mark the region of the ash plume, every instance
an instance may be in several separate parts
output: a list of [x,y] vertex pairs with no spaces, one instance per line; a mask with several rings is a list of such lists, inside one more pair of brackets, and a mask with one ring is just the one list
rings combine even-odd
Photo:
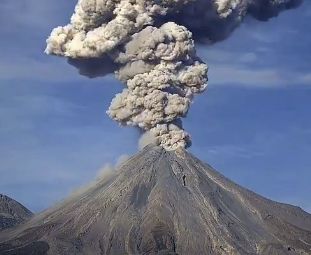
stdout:
[[280,11],[298,6],[303,1],[299,0],[162,0],[79,0],[69,24],[65,26],[55,28],[47,40],[46,53],[67,57],[68,62],[79,69],[80,74],[91,78],[105,75],[114,72],[117,78],[126,85],[122,92],[115,96],[107,112],[110,117],[123,125],[136,126],[149,133],[156,138],[157,143],[168,150],[173,150],[179,147],[188,147],[191,143],[190,135],[182,128],[181,118],[186,116],[194,96],[205,91],[207,84],[207,66],[196,54],[193,37],[204,43],[213,43],[227,38],[230,34],[243,20],[246,15],[250,15],[259,20],[266,20],[277,15]]

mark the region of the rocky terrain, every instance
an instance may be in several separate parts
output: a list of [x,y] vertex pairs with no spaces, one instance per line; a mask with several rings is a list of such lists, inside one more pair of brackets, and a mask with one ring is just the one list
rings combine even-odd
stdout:
[[32,213],[26,208],[22,205],[16,201],[4,195],[0,194],[0,231],[4,229],[10,228],[22,223],[27,220],[32,216]]
[[17,254],[53,255],[84,254],[119,255],[131,254],[188,255],[261,254],[265,255],[298,254],[311,254],[311,215],[297,207],[272,201],[258,195],[232,182],[198,159],[184,150],[168,151],[156,146],[147,146],[140,152],[121,165],[116,171],[106,176],[52,208],[34,217],[29,221],[17,228],[9,229],[0,233],[0,255]]

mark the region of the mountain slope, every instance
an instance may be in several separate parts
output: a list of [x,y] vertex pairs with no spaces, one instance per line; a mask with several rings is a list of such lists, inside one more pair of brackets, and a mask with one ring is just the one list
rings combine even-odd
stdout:
[[118,170],[53,208],[38,215],[21,227],[0,234],[0,254],[60,254],[173,254],[186,255],[219,254],[311,254],[311,215],[296,207],[275,202],[264,198],[235,184],[184,150],[168,152],[157,146],[148,146],[142,151],[128,160]]
[[26,208],[22,205],[16,201],[4,195],[0,194],[0,230],[1,230],[15,226],[23,222],[28,219],[32,216],[32,213]]

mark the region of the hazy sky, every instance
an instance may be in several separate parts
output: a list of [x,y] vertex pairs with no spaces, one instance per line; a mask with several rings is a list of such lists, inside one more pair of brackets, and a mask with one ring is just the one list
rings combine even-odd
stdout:
[[[192,135],[193,144],[190,151],[228,177],[262,195],[281,202],[291,203],[311,212],[311,70],[311,1],[305,0],[304,4],[297,9],[286,12],[268,22],[259,22],[249,18],[228,40],[212,46],[198,46],[199,55],[209,64],[209,88],[205,93],[197,97],[188,117],[184,121],[184,126]],[[67,23],[76,1],[70,0],[2,0],[0,9],[0,192],[15,198],[34,211],[40,211],[66,196],[69,192],[94,178],[101,167],[108,163],[114,164],[122,154],[134,154],[137,150],[138,131],[134,128],[120,127],[105,114],[113,95],[122,90],[122,85],[111,76],[95,79],[89,79],[79,76],[76,70],[63,59],[44,55],[45,40],[53,27]]]

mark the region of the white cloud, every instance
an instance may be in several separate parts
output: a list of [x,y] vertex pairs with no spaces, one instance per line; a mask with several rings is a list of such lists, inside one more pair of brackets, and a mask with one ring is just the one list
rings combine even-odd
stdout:
[[212,48],[208,47],[208,48],[200,46],[198,48],[198,55],[204,58],[208,65],[211,65],[210,62],[222,63],[231,62],[236,58],[237,53],[222,49]]
[[64,82],[69,81],[76,81],[80,78],[75,69],[67,64],[65,60],[59,59],[49,59],[49,61],[44,61],[35,59],[29,57],[21,56],[19,57],[10,59],[2,58],[0,61],[0,80],[17,80],[46,81],[60,81]]
[[259,47],[253,52],[249,51],[245,53],[238,51],[232,51],[227,49],[211,48],[204,49],[206,48],[199,47],[199,53],[206,61],[209,65],[209,85],[211,86],[215,85],[238,86],[252,88],[256,88],[260,87],[265,88],[282,88],[290,86],[294,86],[303,84],[306,85],[311,85],[311,73],[307,72],[307,73],[288,70],[287,65],[268,64],[270,63],[264,64],[265,59],[260,58],[261,54],[270,55],[271,49],[266,47]]
[[253,70],[243,67],[227,65],[213,65],[210,69],[210,76],[209,74],[210,81],[210,85],[233,85],[255,87],[273,87],[287,85],[288,81],[284,80],[279,72],[275,70],[265,69],[253,69]]
[[257,55],[255,53],[251,52],[247,53],[246,53],[242,55],[239,59],[239,62],[244,63],[252,63],[256,62],[257,58]]
[[304,84],[309,85],[311,85],[311,73],[309,73],[301,75],[300,79],[298,80]]
[[211,155],[224,157],[241,158],[252,158],[256,156],[260,156],[264,154],[263,153],[250,146],[245,145],[225,144],[224,145],[220,145],[209,147],[208,146],[207,153]]

